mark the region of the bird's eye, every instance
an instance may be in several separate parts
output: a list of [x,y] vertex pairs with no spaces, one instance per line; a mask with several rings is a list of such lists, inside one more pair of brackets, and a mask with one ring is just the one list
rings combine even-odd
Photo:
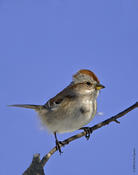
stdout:
[[89,82],[86,82],[86,83],[88,86],[93,85]]

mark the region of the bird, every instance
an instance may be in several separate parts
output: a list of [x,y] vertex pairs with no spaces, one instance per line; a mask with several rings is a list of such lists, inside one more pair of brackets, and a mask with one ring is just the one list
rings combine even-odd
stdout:
[[101,89],[105,88],[105,86],[101,84],[95,73],[90,70],[86,69],[82,69],[75,73],[72,78],[72,82],[60,92],[55,96],[47,101],[44,105],[24,104],[18,104],[10,105],[8,106],[15,107],[19,107],[33,109],[37,112],[43,125],[52,133],[54,134],[56,145],[57,151],[58,149],[60,153],[62,153],[61,149],[61,145],[62,143],[58,141],[57,134],[58,133],[66,133],[75,131],[80,129],[84,129],[86,132],[86,137],[88,140],[90,136],[90,132],[89,127],[83,127],[86,125],[93,119],[96,114],[97,110],[97,98]]

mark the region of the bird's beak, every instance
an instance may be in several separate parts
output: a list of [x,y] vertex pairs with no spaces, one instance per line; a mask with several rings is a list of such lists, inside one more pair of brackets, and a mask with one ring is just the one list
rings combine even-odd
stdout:
[[98,83],[96,86],[96,90],[99,90],[105,88],[105,86],[103,86],[103,85]]

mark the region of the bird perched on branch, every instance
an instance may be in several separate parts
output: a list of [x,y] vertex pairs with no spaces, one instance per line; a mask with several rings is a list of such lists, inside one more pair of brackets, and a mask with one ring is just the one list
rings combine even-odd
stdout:
[[54,134],[57,148],[61,154],[61,149],[60,147],[62,143],[58,141],[56,133],[59,133],[72,132],[79,129],[84,129],[86,132],[86,138],[88,139],[90,135],[90,131],[88,127],[82,127],[84,126],[90,122],[94,117],[96,113],[97,109],[97,98],[100,89],[104,88],[104,87],[99,81],[97,77],[93,72],[89,70],[84,69],[79,71],[74,75],[73,74],[73,79],[71,83],[64,89],[54,97],[47,101],[44,105],[39,105],[23,104],[9,105],[15,107],[20,107],[33,109],[38,113],[43,124],[48,130]]

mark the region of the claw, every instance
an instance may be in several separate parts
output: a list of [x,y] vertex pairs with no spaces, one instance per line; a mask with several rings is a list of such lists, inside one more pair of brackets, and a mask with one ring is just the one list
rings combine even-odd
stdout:
[[59,142],[57,138],[56,131],[54,134],[56,142],[56,148],[59,152],[61,156],[61,153],[63,153],[61,150],[61,146],[65,145],[60,141]]
[[56,142],[56,148],[59,152],[60,154],[64,153],[61,151],[61,141],[60,143],[57,139]]
[[89,141],[90,135],[92,132],[90,127],[83,127],[79,129],[83,129],[86,133],[85,138],[86,136],[87,141],[88,139]]

